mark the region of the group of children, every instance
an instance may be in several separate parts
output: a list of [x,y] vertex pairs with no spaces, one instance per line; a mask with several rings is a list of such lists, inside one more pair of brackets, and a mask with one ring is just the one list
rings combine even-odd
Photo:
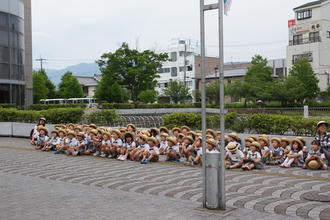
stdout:
[[[72,156],[91,155],[97,157],[116,159],[122,161],[128,160],[140,162],[142,164],[159,161],[160,155],[164,155],[165,161],[179,162],[182,161],[187,164],[192,165],[201,165],[203,156],[202,141],[202,131],[192,131],[188,126],[176,127],[169,131],[166,127],[138,130],[132,123],[121,129],[114,129],[107,127],[98,127],[94,124],[86,125],[66,124],[56,125],[54,130],[49,133],[44,123],[40,123],[31,133],[31,143],[37,150],[48,151],[54,151],[54,154],[66,154]],[[307,150],[304,138],[296,138],[291,141],[286,138],[275,138],[269,139],[268,135],[262,135],[257,137],[251,136],[246,138],[243,146],[241,139],[236,133],[231,133],[226,136],[225,143],[225,165],[227,169],[241,168],[244,170],[261,169],[266,165],[279,165],[284,168],[298,166],[311,169],[327,169],[325,158],[320,149],[320,145],[319,141],[314,140],[310,151]],[[219,152],[221,140],[221,133],[208,128],[206,135],[206,153],[215,153]]]

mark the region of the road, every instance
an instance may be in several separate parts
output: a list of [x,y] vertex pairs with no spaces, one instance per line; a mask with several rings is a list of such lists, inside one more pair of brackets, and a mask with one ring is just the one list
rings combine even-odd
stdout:
[[326,193],[330,191],[330,171],[311,171],[299,169],[281,169],[277,167],[269,167],[261,171],[243,172],[239,170],[226,172],[227,205],[230,209],[226,214],[195,209],[200,206],[202,196],[201,187],[201,169],[177,164],[168,164],[163,162],[146,165],[141,165],[134,162],[122,162],[114,160],[89,157],[78,157],[74,158],[63,155],[56,155],[32,150],[25,139],[0,138],[0,219],[136,219],[251,219],[330,219],[330,203],[305,200],[315,198],[320,193]]

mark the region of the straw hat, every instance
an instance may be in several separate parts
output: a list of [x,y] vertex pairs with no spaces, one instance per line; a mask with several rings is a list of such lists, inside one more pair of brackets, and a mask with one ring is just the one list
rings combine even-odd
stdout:
[[213,147],[217,147],[217,144],[215,140],[213,139],[209,139],[205,141],[207,142],[205,143],[212,145]]
[[185,140],[189,140],[192,144],[194,142],[193,138],[190,137],[190,136],[186,136],[182,139]]
[[272,142],[276,141],[278,144],[281,144],[281,139],[279,138],[272,138],[271,141]]
[[180,128],[176,127],[175,126],[172,130],[172,134],[173,133],[176,131],[178,131],[180,133],[181,132]]
[[261,149],[261,145],[257,142],[252,142],[250,146],[254,146],[258,148],[260,150]]
[[95,129],[93,129],[88,132],[91,133],[95,135],[97,135],[97,130]]
[[239,145],[235,142],[232,142],[228,143],[228,144],[225,149],[228,151],[232,152],[236,151],[239,147]]
[[111,137],[111,134],[110,133],[105,131],[104,133],[103,131],[103,135],[105,135],[109,137]]
[[175,146],[177,143],[176,139],[172,137],[168,137],[166,140],[169,142],[173,143]]
[[42,131],[41,130],[45,131],[46,134],[48,134],[48,129],[47,128],[43,126],[39,126],[38,129],[38,131]]
[[150,133],[154,132],[155,133],[158,135],[160,133],[158,129],[156,128],[151,128],[150,131]]
[[81,132],[83,130],[81,126],[77,126],[76,125],[75,130],[79,130]]
[[229,137],[233,138],[234,140],[239,141],[241,140],[239,136],[238,137],[237,133],[236,133],[232,132],[234,133],[229,133],[228,136]]
[[249,137],[245,139],[245,142],[250,142],[251,143],[257,140],[252,139],[254,138]]
[[211,135],[206,135],[206,139],[213,139],[215,138]]
[[306,142],[304,138],[302,137],[296,137],[296,139],[299,139],[303,144],[304,147],[306,144]]
[[140,138],[145,141],[148,141],[148,136],[144,135],[139,135]]
[[55,130],[54,130],[50,133],[53,134],[53,133],[57,134],[57,137],[59,135],[59,131]]
[[165,137],[166,138],[170,136],[166,133],[161,133],[160,135],[161,137]]
[[88,126],[94,129],[98,128],[97,127],[95,124],[91,124]]
[[76,136],[75,132],[71,131],[67,132],[68,137],[69,135]]
[[260,134],[262,135],[259,135],[259,139],[260,137],[264,137],[268,139],[269,139],[268,135],[264,134]]
[[84,133],[81,132],[76,135],[78,137],[84,137]]
[[216,137],[216,135],[217,135],[215,131],[211,129],[207,129],[206,132],[207,133],[212,133],[210,134],[214,137]]
[[164,127],[160,127],[159,129],[160,133],[169,133],[169,132],[168,128]]
[[155,144],[156,146],[158,143],[157,139],[153,137],[150,137],[146,140],[149,142],[151,142]]
[[194,131],[189,131],[189,133],[188,131],[186,135],[188,136],[192,136],[193,140],[197,135]]
[[128,129],[128,127],[132,127],[134,132],[135,130],[136,132],[136,126],[133,124],[128,124],[127,127]]
[[115,133],[119,136],[121,136],[121,132],[119,130],[115,129],[111,131],[111,134]]
[[184,134],[180,133],[178,134],[178,138],[184,138],[186,136]]
[[247,138],[250,138],[254,140],[254,141],[258,141],[258,138],[254,136],[250,136]]
[[122,127],[121,129],[120,127],[120,132],[125,133],[127,129],[126,127]]
[[139,132],[141,133],[140,134],[144,135],[149,136],[149,131],[147,130],[143,130]]
[[287,138],[281,138],[281,140],[280,138],[281,142],[286,142],[289,146],[291,143],[291,141]]
[[181,126],[181,131],[184,129],[188,130],[188,131],[192,130],[187,126]]
[[300,139],[296,138],[292,140],[291,144],[293,144],[294,142],[298,143],[299,146],[300,144],[299,148],[300,146],[300,151],[302,149],[304,145],[303,144],[303,143]]
[[63,133],[65,136],[67,132],[65,131],[67,130],[61,129],[57,131],[59,132],[57,133]]
[[316,170],[320,168],[320,164],[315,160],[311,160],[308,164],[308,166],[307,164],[308,168],[310,168],[312,170]]
[[259,136],[258,141],[263,141],[267,144],[265,145],[269,145],[269,141],[268,137],[264,136]]

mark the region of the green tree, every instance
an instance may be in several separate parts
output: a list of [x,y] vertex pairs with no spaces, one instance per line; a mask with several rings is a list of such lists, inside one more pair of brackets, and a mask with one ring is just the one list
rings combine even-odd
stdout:
[[146,91],[142,91],[138,96],[138,101],[145,103],[152,103],[156,102],[157,98],[157,92],[153,90],[144,90]]
[[189,88],[186,87],[183,83],[176,81],[171,81],[168,87],[164,89],[163,90],[164,95],[168,97],[175,103],[183,102],[187,99],[190,98]]
[[213,82],[206,85],[205,92],[206,90],[206,97],[209,102],[215,104],[219,104],[220,100],[220,92],[219,87],[220,89],[219,81],[217,80]]
[[34,71],[33,74],[33,102],[35,103],[39,103],[41,99],[47,99],[47,96],[49,92],[49,90],[46,85],[45,80],[46,80],[44,74],[39,71]]
[[157,84],[157,78],[159,78],[159,72],[163,62],[168,60],[168,55],[164,53],[158,54],[150,50],[146,50],[141,52],[137,50],[130,49],[127,43],[123,43],[121,47],[113,53],[106,53],[102,55],[101,59],[97,62],[103,75],[112,74],[114,79],[121,85],[128,89],[129,92],[133,101],[136,102],[138,96],[142,91],[147,90],[154,90]]
[[100,102],[117,103],[123,103],[128,101],[129,97],[127,90],[123,88],[113,76],[112,74],[103,74],[103,76],[95,91],[95,96]]
[[61,81],[58,88],[58,95],[62,98],[82,98],[83,96],[83,92],[82,88],[77,79],[73,76],[72,72],[67,72],[62,76]]
[[57,98],[56,89],[56,87],[49,78],[46,72],[44,71],[46,70],[39,70],[40,74],[42,74],[44,76],[45,80],[45,84],[48,89],[48,91],[47,98],[49,99],[53,99]]
[[297,98],[297,102],[303,103],[307,100],[311,100],[315,98],[318,94],[320,90],[318,86],[319,81],[316,76],[311,65],[308,61],[307,59],[301,59],[294,63],[294,64],[289,74],[288,81],[290,80],[295,82],[299,82],[298,84],[294,84],[290,83],[290,87],[294,87],[298,90],[299,95]]

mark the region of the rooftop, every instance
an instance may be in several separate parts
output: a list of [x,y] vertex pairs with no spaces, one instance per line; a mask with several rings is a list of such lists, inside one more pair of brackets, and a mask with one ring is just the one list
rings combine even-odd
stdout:
[[95,86],[97,85],[99,81],[98,79],[99,79],[97,75],[93,76],[75,76],[81,85],[88,86]]
[[324,2],[329,1],[327,0],[317,0],[319,1],[315,1],[304,4],[293,9],[295,10],[307,7],[309,7],[321,4]]

